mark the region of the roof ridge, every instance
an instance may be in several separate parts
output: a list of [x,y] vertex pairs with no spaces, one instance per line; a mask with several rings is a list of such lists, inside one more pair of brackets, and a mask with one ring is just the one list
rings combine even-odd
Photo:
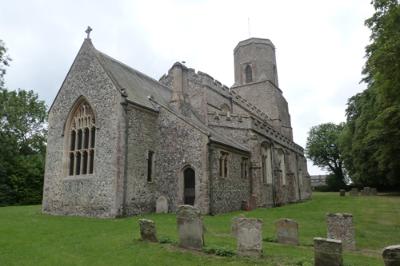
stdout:
[[161,86],[169,90],[171,90],[170,88],[161,83],[155,79],[147,75],[142,72],[137,70],[126,64],[100,51],[95,48],[94,48],[96,52],[102,56],[119,64],[128,70],[134,72],[134,73],[139,75],[139,76],[156,83]]

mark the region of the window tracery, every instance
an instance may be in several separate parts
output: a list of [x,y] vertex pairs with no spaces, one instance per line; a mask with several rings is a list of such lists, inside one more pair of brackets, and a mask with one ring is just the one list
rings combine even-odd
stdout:
[[94,162],[95,140],[96,131],[94,114],[92,109],[86,101],[82,101],[72,114],[72,118],[70,119],[69,134],[69,152],[68,172],[70,176],[92,174],[94,169]]

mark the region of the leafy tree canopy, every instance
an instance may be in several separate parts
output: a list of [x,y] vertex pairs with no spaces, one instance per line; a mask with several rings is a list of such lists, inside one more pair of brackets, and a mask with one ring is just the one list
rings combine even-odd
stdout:
[[0,87],[3,87],[4,85],[4,76],[6,73],[6,67],[9,66],[9,62],[11,61],[10,57],[7,54],[7,50],[3,41],[1,39],[0,42]]
[[328,170],[332,174],[333,174],[339,184],[338,187],[345,187],[345,175],[343,166],[343,162],[339,145],[339,140],[344,124],[337,125],[333,123],[326,123],[316,126],[312,127],[310,131],[307,139],[306,150],[306,156],[316,165],[322,168]]
[[366,48],[366,54],[367,60],[363,70],[364,80],[368,86],[366,90],[350,98],[346,112],[347,118],[347,123],[340,140],[345,164],[352,179],[361,184],[379,186],[400,186],[400,53],[400,6],[397,0],[373,0],[372,3],[375,9],[375,14],[364,23],[371,29],[371,43]]
[[8,65],[9,59],[5,52],[4,44],[0,41],[0,146],[0,206],[14,204],[31,204],[41,202],[43,180],[46,133],[46,120],[47,116],[45,103],[38,99],[38,95],[31,91],[22,90],[12,91],[3,88],[3,77],[5,73],[4,67]]

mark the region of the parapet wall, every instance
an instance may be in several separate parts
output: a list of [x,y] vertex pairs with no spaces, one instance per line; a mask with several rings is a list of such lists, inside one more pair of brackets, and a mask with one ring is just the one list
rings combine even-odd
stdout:
[[[274,125],[274,121],[265,113],[236,92],[208,74],[200,71],[196,71],[192,68],[188,68],[183,65],[187,72],[189,90],[192,90],[192,93],[200,94],[202,89],[205,87],[220,95],[228,104],[235,104],[247,113],[247,115],[232,113],[228,115],[221,112],[207,112],[207,122],[215,126],[223,126],[241,128],[250,128],[262,135],[263,135],[280,144],[298,153],[304,154],[303,148],[295,143],[287,137],[282,134]],[[160,82],[165,85],[170,87],[172,87],[170,70],[167,75],[163,75],[160,79]],[[192,102],[192,96],[189,94],[190,99]],[[193,92],[194,86],[197,91]],[[207,108],[207,106],[202,106],[203,108]]]

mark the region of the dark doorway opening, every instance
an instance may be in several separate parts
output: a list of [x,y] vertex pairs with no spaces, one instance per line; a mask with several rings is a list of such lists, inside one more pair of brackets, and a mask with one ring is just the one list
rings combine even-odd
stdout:
[[195,172],[192,168],[188,168],[184,170],[184,204],[190,205],[194,205],[195,199]]

